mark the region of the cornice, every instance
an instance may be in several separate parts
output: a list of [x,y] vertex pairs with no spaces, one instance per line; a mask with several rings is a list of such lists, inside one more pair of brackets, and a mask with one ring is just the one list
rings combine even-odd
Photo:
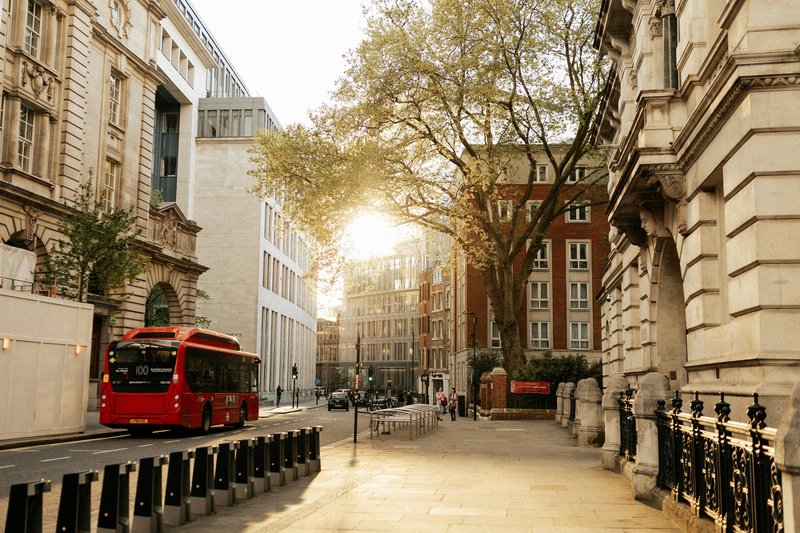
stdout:
[[124,45],[103,26],[98,21],[93,21],[92,28],[93,35],[96,39],[117,52],[124,55],[129,64],[135,69],[146,75],[154,76],[157,71],[150,63],[143,60]]

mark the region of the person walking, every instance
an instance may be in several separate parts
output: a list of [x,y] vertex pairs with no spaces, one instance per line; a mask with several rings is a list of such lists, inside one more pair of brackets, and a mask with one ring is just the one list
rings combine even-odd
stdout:
[[446,409],[447,403],[447,395],[443,392],[443,388],[439,387],[437,391],[435,396],[437,407],[437,416],[438,420],[442,420],[441,416],[443,415]]
[[280,405],[281,396],[283,391],[282,387],[279,384],[276,389],[276,407],[279,407]]
[[449,397],[448,409],[451,417],[451,421],[455,421],[456,419],[457,394],[455,388],[452,388]]

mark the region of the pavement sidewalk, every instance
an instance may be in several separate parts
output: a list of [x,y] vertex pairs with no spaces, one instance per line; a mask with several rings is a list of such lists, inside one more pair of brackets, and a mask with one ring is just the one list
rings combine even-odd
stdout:
[[322,532],[345,531],[452,531],[619,532],[676,532],[680,530],[659,511],[633,499],[630,484],[619,475],[602,469],[599,448],[578,448],[574,439],[552,421],[498,421],[461,419],[455,422],[443,420],[437,428],[411,441],[405,430],[371,440],[368,432],[359,435],[355,446],[351,438],[321,449],[322,472],[298,480],[230,508],[218,508],[216,514],[177,528],[182,532],[262,532],[267,531]]

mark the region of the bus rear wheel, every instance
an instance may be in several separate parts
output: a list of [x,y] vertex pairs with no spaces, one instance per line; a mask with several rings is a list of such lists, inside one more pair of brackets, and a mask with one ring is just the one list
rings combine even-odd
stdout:
[[210,430],[211,424],[211,408],[207,403],[204,407],[202,414],[200,432],[204,435],[208,434]]
[[244,427],[246,419],[247,419],[247,408],[245,404],[244,403],[240,406],[239,415],[239,419],[238,423],[235,424],[235,427],[240,429]]

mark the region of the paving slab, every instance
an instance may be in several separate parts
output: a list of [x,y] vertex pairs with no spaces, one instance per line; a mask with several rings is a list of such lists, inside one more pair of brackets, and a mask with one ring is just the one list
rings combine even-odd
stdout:
[[568,432],[551,421],[499,421],[460,419],[456,422],[444,421],[436,429],[412,440],[404,430],[370,440],[368,432],[360,434],[356,445],[349,439],[321,448],[322,470],[230,508],[220,508],[213,516],[203,517],[174,530],[184,532],[222,531],[248,533],[274,531],[313,532],[363,531],[386,532],[444,531],[563,532],[679,532],[678,527],[657,509],[633,500],[630,484],[619,475],[602,469],[599,448],[579,448]]

